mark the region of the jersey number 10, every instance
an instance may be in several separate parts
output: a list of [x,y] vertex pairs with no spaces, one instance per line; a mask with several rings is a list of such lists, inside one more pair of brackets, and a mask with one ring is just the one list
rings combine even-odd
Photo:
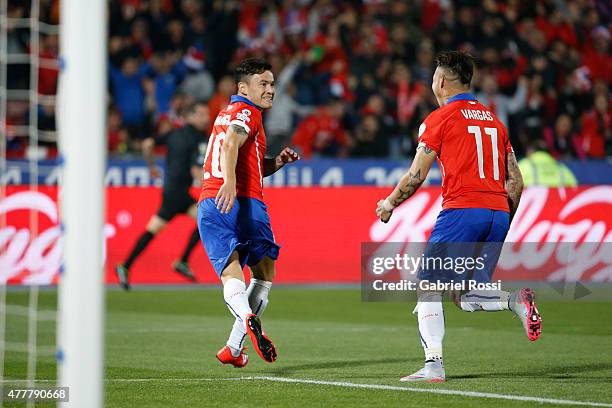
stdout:
[[[216,178],[223,178],[223,174],[221,170],[220,163],[221,144],[225,138],[226,134],[222,132],[214,136],[214,143],[209,142],[205,156],[204,163],[206,163],[212,147],[211,170],[212,176]],[[210,178],[210,173],[205,172],[204,177],[206,179]]]
[[[485,178],[484,172],[483,145],[481,129],[479,126],[468,126],[467,128],[469,133],[474,135],[476,143],[477,154],[479,175],[481,179]],[[499,156],[497,140],[498,132],[497,128],[484,127],[484,133],[490,136],[491,140],[493,161],[493,177],[495,181],[499,180]]]

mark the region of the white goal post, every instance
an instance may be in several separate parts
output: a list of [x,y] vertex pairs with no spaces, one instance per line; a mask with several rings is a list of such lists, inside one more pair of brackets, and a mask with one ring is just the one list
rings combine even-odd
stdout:
[[106,157],[106,105],[107,47],[106,26],[107,4],[106,0],[62,0],[60,36],[61,69],[58,93],[58,118],[60,151],[65,163],[59,198],[62,212],[63,230],[64,267],[60,278],[58,328],[58,378],[60,386],[69,387],[69,401],[61,406],[97,408],[103,406],[104,292],[103,252],[103,225],[105,202],[103,179]]

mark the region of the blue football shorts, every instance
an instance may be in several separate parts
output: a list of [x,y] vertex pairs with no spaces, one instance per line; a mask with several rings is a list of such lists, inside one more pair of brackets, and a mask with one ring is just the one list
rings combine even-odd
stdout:
[[417,275],[418,280],[447,283],[451,281],[458,282],[466,280],[472,280],[482,284],[490,282],[502,249],[503,244],[509,229],[509,213],[505,211],[494,210],[482,208],[467,208],[465,209],[445,209],[439,214],[424,253],[424,259],[429,263],[423,264]]
[[280,246],[276,244],[272,231],[266,205],[258,199],[242,197],[238,197],[231,211],[223,215],[216,207],[214,198],[204,199],[198,206],[198,225],[200,236],[209,259],[219,278],[227,265],[228,259],[234,251],[238,251],[241,267],[247,265],[252,266],[257,264],[266,256],[272,259],[278,259]]

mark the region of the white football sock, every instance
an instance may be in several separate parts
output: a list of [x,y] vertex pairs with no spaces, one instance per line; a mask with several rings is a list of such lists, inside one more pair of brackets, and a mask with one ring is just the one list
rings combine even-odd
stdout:
[[243,326],[246,327],[246,317],[252,313],[249,303],[244,282],[233,277],[225,282],[223,290],[225,302],[231,312],[236,318],[240,320]]
[[251,279],[249,287],[247,290],[248,298],[250,306],[254,313],[261,317],[268,304],[268,295],[272,285],[272,282],[256,279]]
[[418,302],[415,311],[418,315],[418,328],[421,342],[425,352],[425,360],[428,361],[442,360],[442,342],[445,334],[444,317],[442,302],[442,297],[440,293],[429,293],[422,296]]
[[246,337],[246,329],[244,325],[237,318],[234,322],[233,326],[226,344],[228,345],[234,357],[238,357],[243,348],[243,344]]
[[[260,317],[268,304],[268,294],[273,282],[271,282],[255,279],[251,279],[249,286],[246,292],[251,310]],[[242,349],[244,341],[246,337],[246,326],[240,322],[240,320],[236,319],[229,337],[227,343],[231,350],[234,357],[237,357]]]
[[461,309],[466,312],[489,311],[496,311],[509,310],[509,304],[510,292],[486,290],[487,291],[471,291],[466,293],[461,296]]

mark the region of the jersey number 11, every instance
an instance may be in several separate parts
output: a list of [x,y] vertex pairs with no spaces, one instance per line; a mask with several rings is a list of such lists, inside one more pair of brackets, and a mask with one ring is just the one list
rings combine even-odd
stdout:
[[[499,157],[497,140],[498,132],[498,128],[484,127],[484,133],[490,136],[491,140],[493,161],[493,177],[495,181],[499,180]],[[479,175],[481,179],[485,178],[484,172],[483,145],[481,129],[479,126],[468,126],[467,128],[469,133],[474,135],[476,143],[477,154]]]

